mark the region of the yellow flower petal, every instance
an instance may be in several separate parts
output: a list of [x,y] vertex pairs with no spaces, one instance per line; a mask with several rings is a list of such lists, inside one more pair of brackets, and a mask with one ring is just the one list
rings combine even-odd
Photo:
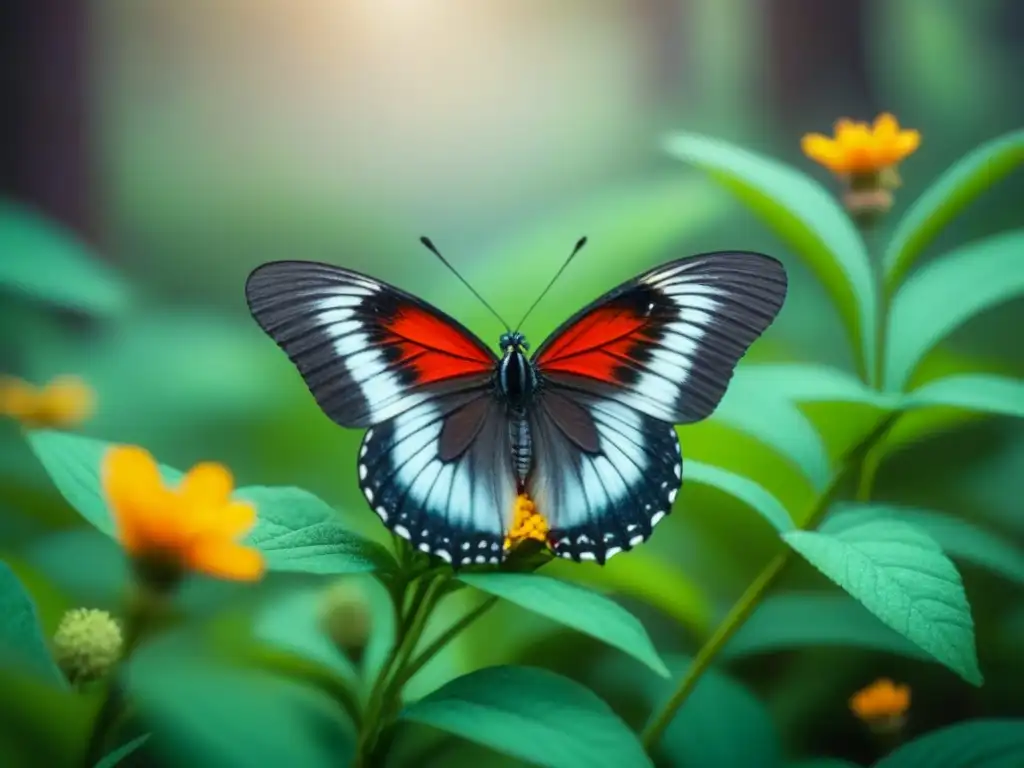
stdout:
[[75,376],[63,376],[53,379],[40,393],[41,419],[52,426],[69,426],[81,423],[93,413],[95,405],[95,397],[91,388],[81,379]]
[[247,502],[233,501],[218,511],[216,519],[211,527],[216,529],[219,535],[236,539],[245,535],[254,527],[257,518],[255,506]]
[[30,422],[38,411],[39,391],[31,384],[15,377],[3,376],[0,380],[0,415],[8,416],[23,422]]
[[882,113],[876,117],[873,127],[873,132],[876,140],[885,142],[890,141],[899,133],[899,124],[895,117],[890,113]]
[[837,173],[844,171],[844,154],[841,146],[834,140],[820,134],[806,134],[801,141],[801,149],[808,158]]
[[227,504],[233,489],[233,478],[229,470],[222,465],[211,462],[196,464],[183,479],[179,489],[185,503],[199,507],[217,507]]
[[185,564],[192,570],[218,578],[242,581],[254,581],[259,579],[265,571],[265,562],[262,553],[258,550],[218,538],[197,540],[185,555]]
[[145,545],[144,539],[155,522],[154,518],[166,509],[167,495],[157,464],[150,453],[137,446],[118,446],[109,450],[104,458],[101,474],[101,480],[105,496],[118,528],[122,544],[132,554]]

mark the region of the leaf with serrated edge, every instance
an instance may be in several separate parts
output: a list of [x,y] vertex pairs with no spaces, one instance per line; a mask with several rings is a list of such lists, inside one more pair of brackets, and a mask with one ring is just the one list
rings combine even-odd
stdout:
[[918,529],[895,520],[857,519],[856,510],[830,518],[819,532],[797,531],[784,534],[783,538],[810,563],[858,600],[882,621],[913,642],[972,684],[980,685],[983,679],[978,666],[971,613],[958,571],[934,540]]

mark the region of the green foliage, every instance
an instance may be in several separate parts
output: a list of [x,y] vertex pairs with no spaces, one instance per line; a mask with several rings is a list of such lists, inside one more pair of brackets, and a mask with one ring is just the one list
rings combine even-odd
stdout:
[[688,462],[685,466],[684,472],[687,480],[716,487],[743,501],[758,513],[779,533],[785,533],[794,529],[792,519],[781,503],[757,483],[737,474],[715,467],[697,462]]
[[0,562],[0,651],[5,655],[12,655],[20,666],[25,665],[35,673],[57,687],[67,685],[64,677],[55,664],[42,631],[34,602],[26,592],[18,579],[5,563]]
[[884,257],[886,283],[889,290],[895,290],[911,267],[945,227],[977,198],[1024,163],[1024,131],[1016,131],[987,142],[972,151],[952,166],[921,195],[904,215],[890,238]]
[[633,656],[658,674],[667,677],[669,673],[642,625],[634,616],[606,597],[570,583],[535,574],[485,573],[461,575],[459,579],[470,586],[535,612],[597,638]]
[[[660,744],[664,757],[663,764],[680,768],[691,766],[757,766],[765,768],[777,768],[783,765],[783,751],[775,724],[760,700],[741,684],[724,674],[711,670],[702,677],[685,704],[667,728]],[[672,665],[678,676],[692,661],[686,658],[675,658]]]
[[67,687],[56,687],[51,679],[43,680],[23,670],[4,663],[0,669],[0,702],[4,715],[0,720],[0,764],[7,766],[66,766],[79,764],[94,708],[94,702],[85,696],[77,695]]
[[133,739],[109,753],[98,762],[95,768],[115,768],[115,766],[121,765],[123,760],[139,750],[150,739],[150,734],[144,734]]
[[[257,524],[244,541],[265,552],[268,569],[327,574],[363,573],[376,570],[387,572],[395,567],[394,557],[381,546],[351,532],[333,509],[313,495],[296,488],[251,487],[239,489],[238,497],[252,502],[258,509]],[[51,431],[31,433],[30,444],[66,500],[90,523],[107,535],[116,536],[115,525],[103,495],[100,474],[103,457],[112,446],[102,441]],[[177,483],[183,475],[179,470],[161,465],[159,470],[166,483]]]
[[0,200],[0,291],[63,308],[104,316],[120,312],[127,304],[127,290],[124,284],[81,243],[71,234],[37,214],[11,202]]
[[874,768],[995,768],[1013,768],[1024,763],[1024,719],[977,719],[955,724],[927,734],[896,750],[875,764]]
[[528,761],[533,764],[553,768],[572,768],[576,766],[644,766],[652,764],[633,734],[611,708],[591,691],[568,679],[545,670],[526,667],[491,667],[460,677],[405,709],[401,718],[434,727]]
[[723,660],[737,659],[752,655],[810,647],[834,646],[872,650],[919,659],[931,657],[901,634],[881,621],[860,603],[844,594],[810,593],[783,593],[766,598],[733,638],[726,644],[721,653]]
[[323,694],[293,682],[250,669],[235,668],[202,656],[198,649],[172,648],[170,642],[150,648],[133,659],[128,675],[128,691],[153,735],[147,748],[178,765],[252,766],[255,755],[270,765],[335,766],[351,760],[354,739],[351,724],[340,717],[336,705]]
[[959,326],[983,311],[1024,293],[1024,270],[1019,267],[1024,251],[1024,230],[1013,230],[970,244],[929,264],[913,275],[895,294],[888,320],[889,343],[886,349],[884,385],[891,392],[903,388],[926,353]]
[[907,409],[940,406],[955,407],[988,414],[1024,418],[1024,381],[986,374],[963,374],[935,380],[913,390],[903,397],[902,406]]
[[862,519],[855,508],[847,513],[833,517],[818,531],[796,531],[784,534],[784,539],[815,567],[858,600],[883,622],[916,644],[972,684],[982,685],[975,647],[973,621],[959,573],[935,541],[914,527],[894,520]]
[[803,260],[825,287],[841,316],[854,348],[863,351],[863,363],[868,368],[874,358],[874,343],[876,300],[871,269],[864,243],[853,224],[832,195],[808,176],[778,162],[758,155],[731,144],[701,136],[677,134],[664,145],[670,155],[704,170],[739,199],[784,241],[796,256]]

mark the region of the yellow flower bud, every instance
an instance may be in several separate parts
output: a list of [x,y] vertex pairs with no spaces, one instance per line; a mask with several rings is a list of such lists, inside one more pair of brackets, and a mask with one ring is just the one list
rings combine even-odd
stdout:
[[119,623],[107,611],[80,608],[68,611],[62,618],[52,642],[56,662],[72,684],[88,682],[104,677],[120,658],[123,646],[123,638]]

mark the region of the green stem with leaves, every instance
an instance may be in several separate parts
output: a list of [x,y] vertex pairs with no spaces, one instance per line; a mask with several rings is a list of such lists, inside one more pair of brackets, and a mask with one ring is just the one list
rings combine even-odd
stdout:
[[[649,753],[657,745],[667,727],[724,646],[743,625],[778,579],[795,555],[792,549],[787,548],[774,557],[739,598],[708,640],[701,647],[667,703],[650,720],[640,736],[644,747]],[[897,414],[890,414],[880,420],[869,434],[846,454],[839,470],[806,517],[802,530],[814,529],[828,511],[851,471],[888,431]]]
[[114,669],[110,671],[105,692],[96,716],[83,756],[83,768],[91,768],[106,754],[106,745],[112,730],[119,720],[124,700],[118,677],[151,625],[159,618],[163,608],[162,596],[141,588],[131,599],[126,614],[122,645],[121,657]]

